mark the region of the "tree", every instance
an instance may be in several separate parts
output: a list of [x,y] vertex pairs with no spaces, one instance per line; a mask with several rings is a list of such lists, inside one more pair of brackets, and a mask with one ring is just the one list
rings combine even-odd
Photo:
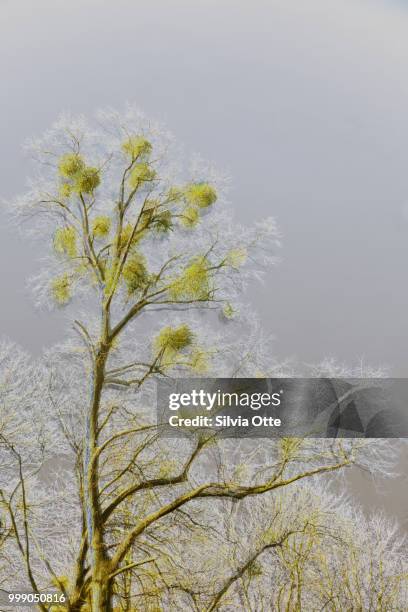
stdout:
[[[50,467],[59,451],[59,433],[47,407],[48,373],[41,364],[34,363],[27,354],[10,342],[1,342],[0,347],[0,454],[1,460],[0,483],[0,597],[10,589],[26,588],[36,591],[45,586],[50,586],[50,581],[55,577],[40,547],[40,542],[48,543],[44,550],[50,558],[60,552],[62,562],[66,543],[62,543],[59,512],[63,513],[75,520],[76,515],[68,497],[60,494],[62,490]],[[46,569],[47,581],[39,586],[38,579]],[[41,477],[44,470],[48,472],[48,482]],[[16,577],[21,577],[16,585]]]
[[[268,494],[256,502],[256,519],[241,525],[234,523],[236,538],[231,541],[229,573],[211,599],[207,589],[206,595],[211,604],[197,609],[236,609],[238,601],[240,609],[286,611],[313,610],[357,610],[402,611],[406,608],[408,581],[408,558],[406,552],[406,540],[395,523],[380,515],[365,516],[362,511],[343,496],[333,493],[318,482],[307,482],[297,486],[280,490],[272,495]],[[245,501],[243,511],[250,517],[254,506]],[[247,536],[249,526],[252,536],[249,542]]]
[[[39,165],[30,191],[12,204],[15,213],[30,222],[30,230],[53,247],[44,269],[32,282],[39,303],[69,309],[75,332],[64,344],[46,351],[40,370],[40,386],[32,403],[37,427],[44,418],[49,434],[34,465],[21,455],[20,425],[3,437],[3,446],[11,462],[15,484],[4,486],[2,504],[15,536],[11,556],[14,567],[22,561],[30,586],[36,590],[54,584],[65,596],[64,608],[71,611],[183,609],[215,609],[237,581],[226,569],[234,567],[240,579],[254,572],[259,555],[284,545],[295,533],[289,528],[274,532],[265,504],[258,506],[266,513],[268,534],[248,560],[225,563],[235,522],[242,520],[240,512],[303,480],[336,472],[357,462],[385,471],[394,463],[388,446],[361,440],[326,440],[234,441],[199,435],[182,441],[162,439],[154,420],[154,386],[156,378],[201,373],[246,377],[277,375],[284,369],[272,360],[269,342],[261,337],[255,314],[239,300],[243,290],[275,261],[273,251],[280,237],[272,219],[247,228],[233,224],[224,193],[225,183],[209,165],[196,158],[188,171],[179,162],[171,135],[129,108],[122,116],[112,111],[98,113],[96,123],[89,127],[84,119],[61,118],[43,138],[30,146]],[[57,451],[60,476],[51,495],[40,478],[45,461]],[[56,513],[63,512],[67,532],[59,530],[61,553],[54,555],[55,530],[45,528],[47,521],[56,529]],[[307,517],[295,531],[310,533]],[[22,383],[24,389],[32,387],[30,371]],[[206,552],[205,559],[196,558],[200,545]]]

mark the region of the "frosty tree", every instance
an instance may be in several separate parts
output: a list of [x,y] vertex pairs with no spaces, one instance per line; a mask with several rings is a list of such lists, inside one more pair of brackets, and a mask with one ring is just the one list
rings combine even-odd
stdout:
[[[393,465],[388,446],[359,440],[288,440],[238,443],[201,435],[181,441],[160,439],[154,416],[154,387],[156,378],[200,373],[252,377],[280,375],[284,368],[273,362],[268,342],[262,337],[253,310],[241,300],[250,279],[257,278],[272,266],[279,236],[272,218],[248,228],[234,224],[225,196],[226,181],[198,157],[188,168],[179,163],[180,155],[170,134],[130,108],[123,114],[102,111],[90,125],[82,118],[63,117],[41,140],[30,144],[39,167],[28,193],[13,204],[14,212],[30,222],[27,229],[51,246],[50,255],[32,285],[39,304],[66,309],[74,330],[65,343],[48,350],[35,372],[36,387],[31,384],[32,371],[26,365],[20,391],[6,383],[1,444],[10,475],[2,482],[1,501],[6,526],[4,552],[5,584],[9,589],[14,572],[26,575],[25,584],[37,591],[55,586],[66,598],[61,610],[212,610],[251,601],[250,580],[265,589],[259,601],[265,602],[270,586],[259,568],[260,559],[281,549],[280,576],[288,566],[292,539],[320,534],[312,502],[299,489],[299,499],[308,499],[292,526],[286,522],[282,493],[322,474],[333,473],[357,462],[384,472]],[[23,405],[31,411],[30,423],[43,436],[30,438],[31,451],[24,454]],[[5,346],[3,365],[9,373],[20,368],[15,350]],[[282,593],[282,609],[297,609],[294,596]],[[243,516],[251,517],[252,528],[240,529]],[[248,544],[248,554],[238,551],[238,540]],[[44,464],[54,476],[44,478]]]

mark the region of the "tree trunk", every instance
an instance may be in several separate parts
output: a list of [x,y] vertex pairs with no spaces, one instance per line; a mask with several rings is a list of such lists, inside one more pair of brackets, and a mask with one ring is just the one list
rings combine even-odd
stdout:
[[92,612],[112,612],[112,587],[111,582],[108,578],[108,571],[104,564],[101,564],[99,570],[92,580],[90,587],[91,597],[91,608]]
[[104,536],[99,497],[99,463],[96,455],[98,444],[98,421],[101,399],[105,376],[105,368],[109,347],[102,342],[95,359],[94,368],[91,380],[91,401],[87,417],[84,450],[84,499],[85,519],[87,530],[89,559],[91,579],[89,591],[91,600],[91,612],[111,611],[111,590],[108,578],[109,572],[105,547]]

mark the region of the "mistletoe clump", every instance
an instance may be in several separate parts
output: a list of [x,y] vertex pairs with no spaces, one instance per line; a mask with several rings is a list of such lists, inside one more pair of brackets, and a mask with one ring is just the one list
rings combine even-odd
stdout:
[[72,258],[76,256],[77,252],[76,243],[76,233],[75,228],[71,227],[58,228],[55,233],[54,240],[54,248],[57,253],[61,254],[66,255]]
[[92,194],[100,183],[100,173],[97,168],[86,165],[83,159],[79,154],[74,153],[70,153],[62,156],[59,161],[58,168],[59,173],[62,178],[68,180],[60,188],[60,194],[64,197],[69,197],[73,191],[79,194]]
[[187,206],[184,210],[181,218],[181,222],[184,227],[191,228],[195,227],[198,223],[200,219],[198,209],[194,206]]
[[68,179],[72,179],[84,169],[85,164],[82,158],[79,154],[73,153],[69,153],[62,156],[59,161],[58,169],[61,176]]
[[189,185],[186,189],[185,194],[187,201],[191,204],[200,208],[206,208],[214,204],[217,199],[217,194],[215,190],[212,186],[207,183],[202,182]]
[[166,351],[174,354],[179,352],[188,347],[193,343],[194,335],[187,324],[183,324],[178,327],[173,327],[169,326],[162,329],[156,338],[154,344],[157,351]]
[[155,228],[157,232],[162,233],[166,233],[172,229],[173,225],[171,212],[167,210],[164,210],[157,215],[154,219],[153,223]]
[[136,163],[131,173],[129,179],[129,183],[132,189],[136,189],[142,184],[146,182],[150,182],[155,179],[156,174],[154,170],[150,167],[148,163],[144,162]]
[[172,214],[170,210],[162,208],[162,202],[158,199],[147,199],[144,204],[138,223],[138,228],[139,240],[149,227],[154,228],[159,233],[165,233],[173,228],[173,223]]
[[140,157],[145,157],[149,156],[152,150],[152,146],[150,142],[142,136],[132,136],[127,140],[123,143],[122,148],[123,152],[130,157],[133,161]]
[[187,186],[184,190],[184,200],[186,205],[181,216],[181,222],[184,227],[189,228],[194,228],[199,223],[200,217],[199,211],[212,205],[217,199],[217,195],[215,189],[207,183],[194,183]]
[[129,241],[132,237],[133,232],[133,228],[131,224],[129,223],[123,227],[119,239],[119,250],[121,250],[126,247]]
[[134,251],[127,259],[125,266],[124,266],[122,274],[126,284],[129,296],[142,288],[147,284],[149,277],[144,256]]
[[173,186],[171,187],[170,187],[167,193],[167,198],[168,202],[175,203],[182,202],[185,196],[184,189],[181,187],[177,186]]
[[142,218],[139,224],[139,228],[135,230],[134,226],[130,223],[128,223],[123,227],[121,232],[118,238],[118,250],[123,251],[129,243],[129,250],[133,251],[139,242],[146,234],[147,227],[148,221]]
[[62,200],[64,200],[70,197],[72,193],[72,186],[68,183],[62,183],[59,188],[59,195]]
[[51,288],[53,296],[58,305],[62,306],[69,302],[71,298],[71,284],[69,274],[65,274],[53,280]]
[[184,270],[181,275],[172,282],[169,288],[169,296],[176,301],[183,300],[205,300],[209,299],[211,290],[209,268],[208,263],[205,257],[200,256],[193,259],[189,265]]
[[109,233],[111,225],[111,221],[109,217],[100,215],[102,216],[96,216],[93,222],[92,229],[94,237],[99,238],[105,237]]
[[98,187],[100,183],[100,179],[99,170],[93,167],[85,167],[77,174],[75,178],[74,189],[79,193],[92,194],[97,187]]
[[161,330],[154,340],[154,348],[155,352],[161,355],[161,365],[167,366],[182,365],[190,368],[196,372],[202,374],[208,371],[209,363],[209,353],[196,345],[195,339],[195,335],[187,324],[182,324],[177,327],[167,326]]

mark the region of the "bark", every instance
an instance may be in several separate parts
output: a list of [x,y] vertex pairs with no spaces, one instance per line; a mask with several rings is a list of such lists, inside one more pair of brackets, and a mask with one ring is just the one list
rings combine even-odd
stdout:
[[94,359],[94,366],[91,378],[91,387],[90,391],[91,399],[89,410],[87,417],[84,451],[84,504],[89,556],[90,579],[89,592],[92,612],[111,611],[111,586],[109,578],[109,560],[105,549],[103,521],[99,498],[99,475],[98,446],[98,421],[101,399],[105,381],[105,368],[110,348],[108,314],[104,314],[102,325],[102,338]]

